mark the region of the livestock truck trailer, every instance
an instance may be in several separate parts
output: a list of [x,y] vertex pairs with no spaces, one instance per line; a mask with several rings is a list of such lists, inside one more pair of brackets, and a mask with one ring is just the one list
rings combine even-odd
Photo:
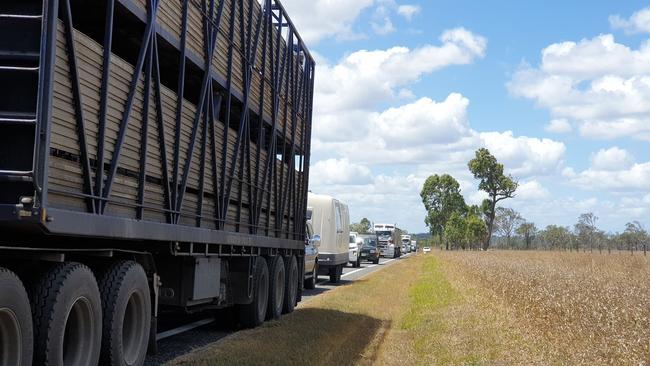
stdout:
[[306,212],[315,63],[279,0],[178,0],[4,0],[0,2],[0,365],[142,365],[148,350],[155,350],[156,319],[162,311],[200,312],[230,307],[242,326],[252,327],[293,310],[300,297],[303,280]]

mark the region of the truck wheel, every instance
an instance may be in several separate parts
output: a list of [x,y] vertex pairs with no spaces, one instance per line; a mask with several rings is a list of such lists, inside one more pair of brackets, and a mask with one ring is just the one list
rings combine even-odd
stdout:
[[151,300],[147,276],[142,266],[133,261],[117,261],[101,276],[100,284],[103,310],[103,320],[101,364],[115,366],[130,365],[143,365],[146,356],[150,334],[151,318]]
[[0,267],[0,311],[0,365],[5,366],[30,366],[32,362],[33,339],[32,316],[30,310],[30,303],[23,284],[14,273]]
[[304,284],[306,289],[315,289],[317,283],[318,273],[317,263],[315,263],[314,268],[312,272],[311,278],[307,279]]
[[68,262],[55,265],[40,279],[35,287],[32,308],[33,313],[35,342],[34,351],[34,364],[38,365],[67,366],[98,365],[101,346],[102,322],[102,315],[100,295],[94,275],[88,267],[80,263]]
[[298,291],[298,287],[300,279],[296,257],[292,255],[288,259],[286,263],[286,267],[285,288],[283,312],[285,314],[293,312],[297,303]]
[[340,266],[336,266],[330,269],[330,282],[333,283],[339,283],[341,279],[342,269],[342,265],[338,265]]
[[244,327],[251,328],[261,325],[265,320],[267,309],[269,289],[269,273],[266,260],[261,256],[256,258],[253,282],[253,299],[250,304],[240,305],[239,312],[240,321]]
[[278,255],[270,259],[269,271],[270,277],[268,308],[266,316],[267,320],[280,318],[282,314],[285,288],[285,279],[286,275],[285,266],[282,256]]

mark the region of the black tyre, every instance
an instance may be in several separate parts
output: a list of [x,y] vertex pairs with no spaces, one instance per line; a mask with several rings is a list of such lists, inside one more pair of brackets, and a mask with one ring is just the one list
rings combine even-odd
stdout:
[[4,268],[0,268],[0,366],[30,366],[32,363],[33,339],[32,316],[30,309],[30,303],[25,289],[19,278],[12,272]]
[[286,261],[286,267],[285,288],[283,309],[283,313],[287,314],[293,312],[297,304],[298,298],[298,288],[300,277],[297,261],[295,256],[289,256]]
[[34,364],[39,365],[62,366],[74,366],[97,365],[99,361],[101,345],[102,315],[100,295],[95,277],[89,268],[79,263],[68,262],[55,265],[41,277],[34,289],[32,305],[35,341],[34,352]]
[[314,268],[312,272],[311,278],[305,280],[304,287],[307,289],[315,289],[316,287],[318,276],[318,265],[319,264],[315,263]]
[[342,265],[338,265],[340,266],[336,266],[330,269],[330,282],[333,283],[339,283],[341,279],[342,271]]
[[139,366],[144,363],[147,352],[150,334],[151,320],[151,300],[147,276],[142,266],[133,261],[120,261],[111,265],[101,278],[99,283],[101,291],[103,314],[101,364],[109,366]]
[[267,320],[280,318],[282,314],[285,288],[285,275],[286,273],[284,261],[281,256],[276,256],[269,259],[269,277],[270,281],[269,286],[269,296],[267,312],[266,316]]
[[251,304],[241,305],[239,308],[239,317],[241,323],[244,327],[251,328],[261,325],[264,321],[266,316],[269,294],[269,273],[266,260],[262,257],[257,257],[255,261],[255,268],[253,282],[253,298]]

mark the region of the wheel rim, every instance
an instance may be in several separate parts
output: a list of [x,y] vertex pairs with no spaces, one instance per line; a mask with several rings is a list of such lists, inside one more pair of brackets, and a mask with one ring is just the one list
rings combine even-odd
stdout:
[[73,304],[66,320],[65,331],[63,341],[63,363],[67,366],[85,365],[89,364],[93,353],[88,351],[94,348],[95,329],[94,318],[94,310],[89,300],[85,297],[79,297]]
[[127,365],[134,365],[138,360],[141,353],[141,347],[143,339],[145,336],[144,332],[145,328],[146,314],[145,303],[143,295],[139,292],[132,292],[128,300],[122,327],[122,340],[124,360]]
[[20,326],[17,318],[15,314],[11,309],[5,308],[0,308],[0,366],[4,366],[17,365],[21,364],[22,344],[22,336]]

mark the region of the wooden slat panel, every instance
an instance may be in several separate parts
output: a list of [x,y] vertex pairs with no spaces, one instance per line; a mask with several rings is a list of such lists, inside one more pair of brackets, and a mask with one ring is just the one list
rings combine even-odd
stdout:
[[[180,135],[180,174],[186,164],[190,163],[182,220],[184,225],[196,225],[198,198],[196,191],[199,185],[201,139],[205,132],[201,120],[191,161],[186,161],[197,107],[185,99],[183,103],[182,120],[178,132],[175,121],[178,98],[174,90],[162,86],[162,115],[167,156],[161,158],[156,103],[153,91],[149,98],[150,109],[148,116],[142,116],[144,101],[144,75],[141,75],[137,87],[119,163],[119,167],[137,174],[140,169],[140,148],[143,143],[147,144],[147,153],[144,219],[159,222],[166,221],[164,191],[160,184],[163,176],[161,159],[166,159],[170,176],[173,168],[175,135]],[[51,142],[53,148],[79,156],[80,150],[77,138],[76,123],[63,26],[59,24],[57,41]],[[74,36],[85,120],[89,157],[96,160],[99,114],[101,75],[103,47],[79,31]],[[202,224],[206,227],[215,227],[214,187],[212,177],[216,173],[220,181],[223,165],[229,175],[235,151],[237,131],[228,127],[228,145],[224,158],[222,146],[225,124],[215,120],[215,147],[209,140],[206,158]],[[131,64],[113,54],[111,61],[108,113],[106,123],[105,162],[110,164],[134,70]],[[241,156],[238,156],[230,199],[237,200],[241,190],[242,208],[239,223],[246,232],[250,210],[249,185],[254,184],[255,172],[260,171],[260,186],[264,180],[262,175],[269,158],[274,160],[280,187],[286,186],[290,172],[288,166],[284,166],[284,176],[280,177],[281,163],[274,157],[267,157],[267,150],[261,149],[261,159],[257,159],[257,146],[251,142],[250,161],[253,175],[249,177],[247,165],[240,176]],[[83,181],[80,163],[52,156],[50,167],[50,188],[83,193]],[[121,175],[119,171],[114,181],[111,199],[133,205],[129,207],[114,203],[108,205],[108,214],[135,218],[137,213],[136,205],[139,185],[137,178]],[[180,37],[180,1],[162,0],[158,20],[172,34]],[[268,120],[272,112],[271,85],[269,79],[263,81],[260,73],[252,72],[253,81],[249,108],[258,112],[261,82],[266,82],[264,113]],[[187,45],[203,57],[202,14],[190,5],[190,27]],[[49,196],[53,205],[83,211],[87,210],[85,198],[53,193]],[[226,74],[228,43],[223,34],[220,34],[213,64],[218,73]],[[243,59],[241,42],[236,31],[233,70],[234,83],[241,91]],[[270,203],[264,196],[260,225],[267,225],[266,210],[272,212],[270,225],[273,229],[276,211],[274,186],[270,188],[272,195]],[[287,114],[287,140],[290,140],[291,124],[283,94],[278,115],[279,133],[284,131],[282,122]],[[234,228],[237,220],[237,205],[229,204],[227,228]],[[295,144],[299,144],[302,134],[302,119],[298,119]],[[225,7],[222,29],[227,29],[230,9],[229,5]],[[213,173],[211,152],[214,148],[217,156],[217,171]],[[257,54],[257,69],[261,66],[262,39],[260,39]],[[141,141],[140,131],[144,124],[148,124],[148,133],[145,141]],[[261,13],[256,3],[254,25]],[[237,8],[236,27],[246,26],[240,23]],[[270,56],[266,58],[270,76]],[[144,0],[138,0],[139,5],[144,6]]]

